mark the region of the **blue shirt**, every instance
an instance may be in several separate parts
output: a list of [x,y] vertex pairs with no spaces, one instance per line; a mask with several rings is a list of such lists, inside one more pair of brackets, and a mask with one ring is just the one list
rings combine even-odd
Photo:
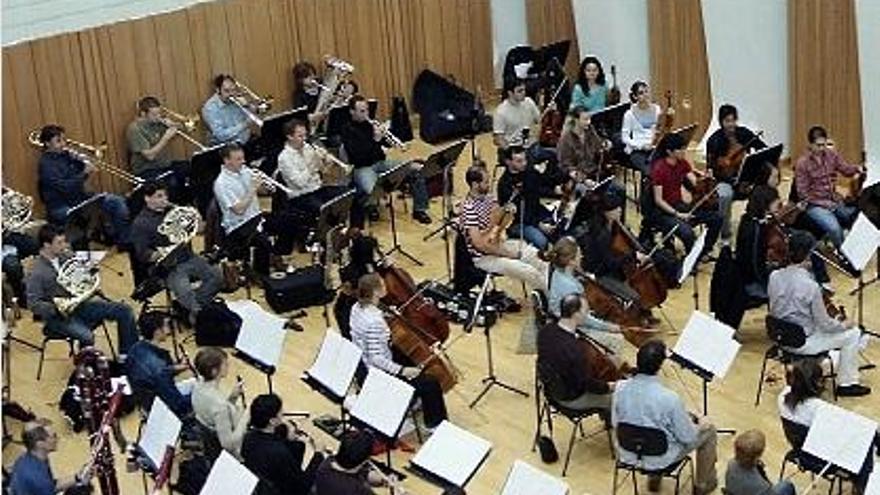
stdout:
[[85,166],[84,162],[74,158],[66,152],[55,152],[45,151],[39,159],[39,177],[38,182],[41,198],[44,202],[48,211],[57,210],[61,208],[70,208],[88,199],[91,195],[85,191],[85,183],[87,176],[84,171]]
[[140,340],[129,349],[126,364],[126,373],[131,386],[135,389],[151,392],[157,396],[180,418],[192,412],[191,401],[181,393],[175,384],[171,357],[168,351],[164,350],[145,340]]
[[[549,287],[548,302],[549,308],[552,314],[558,317],[560,316],[561,302],[564,297],[571,294],[584,294],[584,286],[573,275],[563,270],[555,269],[551,269],[551,273]],[[614,325],[590,314],[585,321],[583,326],[589,329],[603,331],[613,331]]]
[[48,462],[37,457],[28,452],[26,452],[19,457],[13,465],[10,485],[11,495],[56,495],[56,483]]
[[606,85],[598,86],[587,94],[580,84],[575,84],[572,94],[570,110],[577,106],[583,106],[588,111],[592,113],[602,109],[606,107],[607,95],[608,90]]
[[203,120],[209,130],[209,144],[213,145],[235,141],[242,145],[250,139],[249,118],[239,106],[233,103],[224,103],[220,98],[219,94],[215,93],[204,104],[202,110]]

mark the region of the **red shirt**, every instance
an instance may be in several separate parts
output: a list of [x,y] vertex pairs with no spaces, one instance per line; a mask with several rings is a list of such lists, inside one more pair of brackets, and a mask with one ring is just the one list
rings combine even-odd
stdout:
[[652,163],[650,175],[653,185],[662,187],[662,197],[669,205],[673,206],[682,202],[681,188],[687,175],[692,170],[688,160],[679,160],[672,166],[665,158],[661,158]]

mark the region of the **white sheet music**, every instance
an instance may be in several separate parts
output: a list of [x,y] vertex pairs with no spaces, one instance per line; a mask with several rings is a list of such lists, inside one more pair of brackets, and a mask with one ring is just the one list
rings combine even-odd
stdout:
[[841,247],[841,251],[857,270],[863,270],[880,246],[880,231],[864,214],[860,213],[849,232]]
[[878,422],[827,402],[823,402],[816,412],[802,449],[852,473],[858,473],[862,466],[877,432]]
[[863,495],[880,495],[880,470],[875,468],[871,474],[868,481],[866,489]]
[[157,468],[161,465],[167,446],[175,446],[181,429],[182,423],[161,399],[156,397],[153,402],[147,421],[138,444],[152,463]]
[[200,492],[200,495],[248,495],[252,494],[258,482],[258,478],[249,470],[231,455],[224,450],[213,465],[205,484]]
[[565,495],[569,493],[569,486],[564,482],[551,475],[520,460],[515,460],[509,473],[500,495],[532,495],[536,494],[547,495]]
[[361,349],[332,329],[328,329],[313,365],[306,371],[307,375],[328,389],[338,397],[344,397],[348,390],[353,380],[362,355]]
[[360,392],[351,408],[351,414],[355,417],[389,438],[393,438],[397,433],[403,421],[413,397],[414,389],[411,385],[388,374],[376,368],[370,368],[366,379]]
[[690,275],[698,262],[705,245],[707,231],[704,229],[700,236],[698,237],[691,250],[686,256],[682,264],[681,272],[679,276],[679,284],[683,283],[686,278]]
[[268,366],[277,366],[284,345],[284,341],[287,333],[284,328],[285,320],[265,310],[255,302],[251,300],[240,300],[227,303],[228,307],[242,318],[242,325],[234,348]]
[[479,467],[489,452],[492,446],[490,442],[467,431],[447,421],[443,421],[428,440],[411,460],[413,464],[459,487],[463,487]]
[[736,330],[699,311],[694,311],[677,342],[673,350],[674,353],[686,359],[719,378],[724,378],[741,346],[738,342],[732,339]]
[[75,251],[74,256],[78,259],[88,262],[93,265],[97,265],[101,263],[106,256],[108,251],[100,251]]

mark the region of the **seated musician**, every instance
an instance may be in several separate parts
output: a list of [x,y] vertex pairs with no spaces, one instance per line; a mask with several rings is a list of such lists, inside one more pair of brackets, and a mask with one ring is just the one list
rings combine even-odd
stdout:
[[608,88],[604,71],[600,61],[594,56],[587,56],[582,61],[579,68],[577,81],[574,86],[570,103],[569,110],[573,110],[578,107],[582,107],[586,111],[592,113],[605,108],[607,103]]
[[[241,453],[244,465],[260,479],[255,495],[307,495],[311,493],[316,470],[325,458],[310,436],[298,429],[296,425],[285,420],[282,400],[278,395],[270,393],[257,396],[251,403],[249,427],[243,438]],[[308,444],[313,452],[308,463],[304,468],[304,463]]]
[[[556,397],[563,406],[577,410],[600,408],[610,411],[612,394],[616,382],[608,382],[598,377],[595,364],[587,361],[577,334],[591,316],[584,297],[580,294],[571,293],[561,298],[559,320],[542,328],[538,335],[538,360],[555,374],[562,386],[563,391],[556,391],[562,396]],[[609,422],[611,417],[605,416]]]
[[371,456],[375,438],[367,430],[352,430],[342,435],[337,452],[334,456],[326,458],[318,469],[315,476],[315,495],[335,495],[339,494],[354,495],[375,495],[371,487],[381,485],[383,480],[378,474],[371,470],[367,464]]
[[686,250],[690,250],[696,240],[694,225],[705,225],[708,230],[705,245],[701,257],[711,253],[720,231],[723,220],[717,210],[698,208],[692,212],[694,201],[689,193],[686,197],[682,188],[687,183],[690,187],[696,184],[697,178],[693,169],[685,157],[685,140],[678,134],[669,134],[662,142],[657,151],[658,158],[652,163],[650,176],[652,185],[653,206],[648,213],[649,221],[665,234],[677,226],[674,235],[685,244]]
[[220,384],[227,375],[229,366],[228,357],[225,351],[216,347],[202,347],[194,358],[194,366],[198,375],[198,379],[193,388],[191,399],[192,408],[199,423],[216,434],[223,449],[240,459],[242,444],[249,420],[249,414],[241,403],[244,392],[241,380],[228,392],[220,391]]
[[359,278],[357,291],[358,301],[351,309],[350,322],[352,341],[363,351],[362,361],[365,366],[374,367],[404,380],[414,387],[416,396],[422,400],[424,425],[431,432],[448,416],[442,390],[437,380],[430,376],[423,374],[420,366],[429,363],[409,363],[405,366],[395,361],[390,343],[391,339],[391,331],[378,304],[380,300],[386,294],[384,282],[378,274],[370,273]]
[[222,217],[222,226],[225,237],[222,243],[236,259],[249,258],[248,247],[254,246],[254,269],[258,274],[268,275],[272,255],[279,256],[288,254],[284,248],[292,245],[292,241],[283,240],[283,236],[290,235],[289,229],[281,229],[278,234],[282,238],[273,244],[264,228],[257,194],[259,189],[265,185],[257,173],[244,165],[245,157],[243,148],[234,142],[225,146],[221,152],[223,163],[222,169],[214,184],[214,192]]
[[82,475],[82,469],[74,474],[63,477],[55,477],[50,464],[49,455],[57,451],[59,437],[50,420],[41,418],[24,424],[22,435],[22,443],[27,451],[18,457],[12,466],[9,487],[11,493],[17,495],[53,495],[61,492],[68,493],[68,490],[88,490],[90,472],[83,480]]
[[647,83],[643,81],[637,81],[631,85],[630,98],[632,105],[624,115],[621,131],[621,138],[625,146],[625,152],[629,154],[630,160],[630,167],[640,172],[644,178],[650,174],[649,158],[653,149],[661,112],[660,106],[652,102],[650,89]]
[[36,240],[30,235],[5,229],[2,234],[2,270],[4,282],[8,283],[13,297],[17,298],[19,305],[26,306],[25,276],[22,261],[39,253],[39,246]]
[[[569,112],[564,129],[557,145],[557,151],[561,172],[567,177],[575,181],[578,196],[583,195],[587,189],[591,189],[604,178],[603,173],[600,169],[602,158],[602,153],[610,150],[611,142],[602,139],[591,124],[590,113],[584,106],[575,106]],[[623,187],[613,180],[607,187],[612,191],[624,198],[625,192]]]
[[824,302],[821,288],[812,275],[810,256],[816,242],[811,234],[801,231],[793,231],[789,238],[789,265],[770,273],[768,288],[769,311],[772,316],[801,326],[806,336],[806,343],[798,349],[790,349],[791,352],[810,355],[835,349],[840,349],[839,363],[836,367],[838,377],[837,396],[862,396],[871,393],[871,388],[859,384],[859,356],[861,332],[857,326],[848,320],[841,321],[829,316]]
[[[68,151],[64,128],[57,125],[46,125],[41,130],[39,137],[44,149],[39,161],[39,184],[40,196],[45,204],[48,219],[55,224],[66,225],[69,219],[68,211],[90,198],[95,194],[85,192],[85,182],[91,174],[98,170],[96,165]],[[100,201],[101,210],[109,217],[112,239],[117,246],[124,246],[128,242],[129,218],[129,211],[124,198],[118,195],[106,193]]]
[[[753,189],[745,211],[739,222],[736,241],[736,261],[747,296],[762,300],[767,298],[767,286],[770,274],[774,267],[768,265],[767,227],[769,222],[775,222],[784,232],[793,231],[782,223],[781,219],[772,219],[783,211],[777,189],[761,184]],[[811,271],[819,284],[826,290],[830,290],[830,281],[824,261],[818,255],[811,253]]]
[[138,103],[138,116],[126,129],[126,140],[131,159],[131,166],[134,173],[143,179],[154,180],[160,177],[168,186],[173,202],[180,204],[188,204],[191,198],[187,191],[187,183],[189,172],[189,163],[184,160],[172,160],[168,145],[177,134],[177,126],[163,118],[160,101],[154,96],[145,96]]
[[[194,325],[199,311],[218,294],[223,284],[222,276],[218,268],[209,264],[202,256],[195,254],[190,244],[179,246],[162,260],[159,248],[167,248],[170,244],[167,236],[159,232],[159,228],[163,223],[165,216],[174,206],[169,203],[165,185],[160,182],[149,182],[142,187],[145,202],[145,206],[132,224],[132,243],[135,256],[138,262],[150,267],[153,275],[162,277],[176,299],[187,311],[190,323]],[[198,282],[198,286],[193,288],[193,282]]]
[[470,191],[460,207],[459,220],[459,230],[464,236],[475,266],[483,271],[512,277],[525,283],[532,288],[546,290],[547,264],[540,259],[536,248],[522,241],[500,239],[502,227],[492,222],[500,216],[501,209],[496,201],[490,194],[490,177],[488,172],[483,166],[473,165],[467,169],[465,179]]
[[136,324],[132,309],[125,303],[108,300],[100,296],[94,296],[78,304],[69,315],[61,314],[53,298],[60,297],[66,298],[73,296],[58,281],[59,270],[73,255],[69,250],[69,246],[64,232],[54,225],[48,224],[39,229],[38,238],[40,252],[34,261],[26,281],[27,298],[28,308],[45,323],[44,333],[69,337],[79,342],[81,346],[93,346],[95,341],[92,330],[105,320],[115,321],[117,325],[119,357],[121,361],[125,360],[128,351],[138,339]]
[[808,202],[807,214],[829,238],[836,248],[840,248],[844,239],[844,228],[850,227],[858,213],[858,208],[844,204],[834,188],[836,175],[855,176],[863,172],[865,168],[847,163],[837,151],[828,148],[828,133],[823,127],[815,126],[808,131],[809,151],[798,159],[795,165],[795,185],[798,197]]
[[[694,481],[694,494],[703,495],[713,493],[717,485],[716,461],[717,432],[715,426],[704,417],[697,419],[687,411],[680,397],[662,383],[657,375],[666,359],[667,349],[663,341],[653,340],[642,345],[637,352],[637,374],[631,378],[617,383],[613,394],[612,423],[616,429],[620,423],[657,429],[665,433],[668,443],[667,451],[659,456],[643,456],[617,447],[617,457],[620,461],[652,470],[662,470],[696,450],[696,473]],[[649,476],[649,492],[659,492],[661,480],[660,476]]]
[[507,235],[512,238],[521,238],[538,249],[543,251],[549,243],[549,237],[554,231],[554,225],[551,217],[551,213],[541,202],[541,198],[554,194],[554,187],[546,182],[543,175],[530,166],[526,158],[526,150],[519,146],[510,146],[503,151],[505,170],[498,182],[498,201],[504,204],[511,203],[516,206],[517,210],[514,221],[507,230]]
[[[142,339],[131,347],[126,365],[126,376],[135,393],[141,393],[161,399],[176,416],[182,418],[192,413],[190,397],[183,395],[176,385],[173,377],[190,369],[187,363],[175,363],[170,353],[159,345],[171,331],[171,320],[169,314],[158,311],[149,311],[141,314],[138,322]],[[140,404],[145,410],[149,410],[151,404]]]
[[292,72],[294,80],[293,104],[293,108],[299,108],[306,107],[308,114],[308,119],[310,126],[314,127],[325,119],[326,115],[316,111],[321,90],[315,66],[309,62],[305,61],[301,61],[294,65]]
[[254,124],[251,119],[242,107],[233,101],[234,97],[238,96],[240,90],[235,79],[230,74],[220,74],[214,78],[215,93],[202,106],[202,119],[209,131],[209,145],[235,142],[241,145],[245,144],[250,140],[252,128]]
[[[501,104],[496,108],[493,118],[493,133],[495,145],[502,151],[508,147],[517,145],[526,149],[529,162],[533,164],[547,162],[555,168],[556,160],[556,149],[544,147],[537,142],[536,133],[532,133],[532,127],[541,121],[543,114],[533,99],[526,94],[526,84],[524,80],[518,79],[505,80],[504,93],[505,97]],[[556,106],[556,102],[552,102],[545,108],[544,113],[554,110]],[[547,172],[553,177],[553,171],[548,168]]]
[[[373,202],[372,193],[378,179],[378,175],[396,166],[399,162],[387,159],[382,144],[385,140],[386,129],[384,125],[374,125],[369,118],[368,102],[361,95],[353,95],[348,104],[351,120],[342,130],[342,142],[350,163],[354,166],[353,177],[355,188],[362,197],[362,203],[368,211],[371,221],[379,220],[377,205]],[[427,212],[429,198],[424,176],[421,173],[421,165],[413,161],[408,179],[413,199],[413,219],[423,224],[431,224],[431,219]]]
[[761,458],[766,446],[765,436],[760,430],[752,429],[737,436],[734,443],[735,457],[728,462],[725,477],[725,495],[752,495],[756,494],[773,495],[795,495],[795,486],[790,480],[781,480],[775,484],[771,482],[767,475],[764,464]]
[[[548,288],[548,303],[550,312],[557,317],[561,315],[563,299],[572,294],[584,295],[584,285],[574,276],[580,262],[580,250],[573,238],[565,236],[557,241],[546,256],[550,263]],[[623,344],[620,326],[593,316],[586,300],[581,303],[586,314],[576,329],[587,335],[615,353],[620,354]]]

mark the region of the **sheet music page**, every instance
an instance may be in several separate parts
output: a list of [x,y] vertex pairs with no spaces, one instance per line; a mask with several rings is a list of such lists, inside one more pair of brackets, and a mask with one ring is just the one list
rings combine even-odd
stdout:
[[414,394],[414,388],[407,383],[375,368],[370,368],[364,384],[351,409],[351,414],[358,419],[390,438],[394,437],[403,421]]
[[870,475],[864,495],[880,495],[880,470],[875,468]]
[[857,270],[863,270],[874,255],[880,245],[880,231],[863,213],[859,213],[858,217],[849,232],[841,247],[841,251]]
[[90,262],[92,265],[96,265],[100,264],[107,255],[107,251],[102,251],[77,251],[73,254],[76,258],[86,262]]
[[285,320],[265,310],[255,302],[250,300],[239,300],[226,303],[228,307],[242,318],[242,325],[236,342],[235,348],[262,363],[269,366],[277,366],[284,345],[284,341],[287,333],[284,328]]
[[685,279],[689,276],[695,267],[704,248],[707,232],[705,228],[699,237],[698,237],[691,250],[686,256],[682,264],[681,272],[679,276],[679,284],[683,283]]
[[443,421],[410,462],[415,465],[459,487],[463,487],[480,465],[488,454],[492,446],[490,442],[467,431],[447,421]]
[[738,342],[733,339],[735,330],[704,313],[698,311],[694,311],[672,351],[720,379],[725,376],[741,346]]
[[520,460],[515,460],[500,495],[532,495],[536,494],[547,495],[565,495],[569,493],[569,486],[564,482],[551,475]]
[[833,404],[824,402],[817,410],[803,446],[803,450],[843,468],[852,473],[859,473],[877,432],[878,422],[842,408]]
[[361,349],[332,329],[328,329],[313,365],[306,371],[307,375],[326,387],[334,394],[339,397],[344,397],[352,382],[361,359],[362,353]]
[[181,422],[161,399],[156,397],[153,402],[147,421],[138,445],[157,469],[161,464],[167,447],[176,445],[182,424]]
[[223,450],[212,467],[208,477],[199,495],[248,495],[252,494],[258,482],[258,477],[227,452]]

